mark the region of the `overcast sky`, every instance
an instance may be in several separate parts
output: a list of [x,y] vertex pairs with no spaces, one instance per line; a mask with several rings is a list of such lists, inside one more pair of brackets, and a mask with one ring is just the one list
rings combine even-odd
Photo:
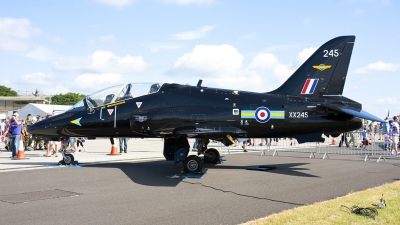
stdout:
[[0,0],[0,83],[19,92],[33,92],[37,89],[48,95],[71,92],[86,94],[117,84],[147,82],[171,82],[194,85],[202,78],[204,86],[261,92],[273,90],[281,85],[317,48],[332,38],[345,35],[356,35],[356,40],[343,95],[363,104],[363,109],[380,117],[385,117],[389,109],[392,115],[400,113],[400,84],[399,80],[400,64],[400,2],[392,0],[328,0],[324,1],[270,0],[249,1],[227,0],[40,0],[22,0],[14,1]]

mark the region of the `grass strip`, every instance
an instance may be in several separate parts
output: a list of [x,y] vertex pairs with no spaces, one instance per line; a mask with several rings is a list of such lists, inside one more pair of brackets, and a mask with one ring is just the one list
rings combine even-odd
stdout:
[[[400,224],[400,181],[392,183],[387,183],[381,186],[358,192],[351,192],[345,196],[326,201],[320,202],[310,205],[299,207],[294,209],[288,210],[259,219],[244,223],[245,225],[278,224],[294,224],[298,225],[305,224],[359,224]],[[350,208],[355,205],[359,207],[375,207],[371,204],[377,204],[382,196],[382,193],[386,203],[386,208],[378,208],[379,215],[375,219],[351,213],[347,209],[341,208],[342,204]]]

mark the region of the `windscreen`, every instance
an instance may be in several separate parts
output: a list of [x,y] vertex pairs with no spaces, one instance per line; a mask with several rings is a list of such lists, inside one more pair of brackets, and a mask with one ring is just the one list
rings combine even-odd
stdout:
[[89,107],[94,108],[108,104],[121,101],[127,100],[141,96],[157,93],[162,86],[158,83],[127,83],[129,84],[118,85],[107,88],[94,93],[88,96],[83,100],[82,100],[76,104],[70,109],[83,107],[84,105],[83,101],[86,100]]

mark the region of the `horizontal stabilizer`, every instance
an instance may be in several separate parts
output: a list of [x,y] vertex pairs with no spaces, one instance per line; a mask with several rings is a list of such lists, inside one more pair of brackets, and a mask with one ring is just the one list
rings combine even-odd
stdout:
[[361,109],[359,111],[356,106],[352,109],[348,107],[350,106],[346,107],[347,108],[336,106],[338,105],[321,104],[320,106],[327,108],[332,110],[350,115],[368,120],[379,122],[385,122],[385,121]]
[[363,110],[359,111],[360,112],[350,109],[342,108],[344,109],[339,109],[343,112],[347,114],[348,114],[361,118],[365,118],[363,119],[379,122],[387,122]]

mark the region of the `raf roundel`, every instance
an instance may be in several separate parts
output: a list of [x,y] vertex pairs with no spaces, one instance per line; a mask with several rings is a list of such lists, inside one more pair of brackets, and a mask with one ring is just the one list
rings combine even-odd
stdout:
[[263,106],[259,107],[255,110],[255,118],[258,122],[262,123],[266,123],[270,119],[271,115],[270,110],[267,108]]

